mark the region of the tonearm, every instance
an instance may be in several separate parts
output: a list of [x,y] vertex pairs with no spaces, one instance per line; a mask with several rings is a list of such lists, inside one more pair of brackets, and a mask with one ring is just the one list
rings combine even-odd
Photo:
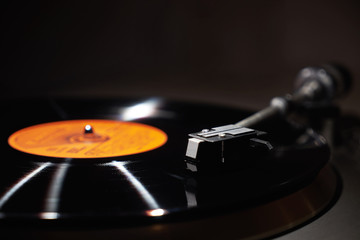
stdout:
[[188,142],[185,161],[187,169],[193,172],[198,172],[201,165],[205,165],[202,152],[209,151],[216,155],[215,158],[220,164],[226,161],[226,153],[224,149],[225,143],[232,146],[233,149],[240,145],[247,145],[270,151],[273,147],[269,141],[261,138],[267,133],[250,128],[277,116],[285,117],[291,113],[295,112],[302,106],[315,106],[318,108],[325,108],[331,105],[334,99],[344,95],[349,91],[351,83],[351,78],[349,72],[343,66],[326,64],[319,67],[307,67],[302,69],[298,74],[295,81],[295,91],[282,97],[276,97],[272,99],[269,106],[242,120],[233,124],[206,129],[193,133],[189,134]]

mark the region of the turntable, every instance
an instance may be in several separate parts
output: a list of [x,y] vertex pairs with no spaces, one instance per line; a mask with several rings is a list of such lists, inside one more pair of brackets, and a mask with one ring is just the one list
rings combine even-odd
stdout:
[[300,72],[296,81],[297,89],[294,93],[272,99],[270,106],[254,114],[243,110],[219,106],[168,101],[161,98],[139,99],[19,99],[1,104],[4,114],[1,138],[2,166],[0,170],[0,225],[2,234],[14,238],[41,239],[57,238],[120,239],[182,239],[186,238],[229,239],[258,239],[279,237],[286,239],[298,231],[304,231],[319,219],[326,219],[341,198],[342,184],[340,166],[336,159],[345,148],[338,147],[345,135],[329,125],[339,119],[339,110],[331,101],[349,90],[349,77],[341,67],[325,65],[320,67],[307,67]]

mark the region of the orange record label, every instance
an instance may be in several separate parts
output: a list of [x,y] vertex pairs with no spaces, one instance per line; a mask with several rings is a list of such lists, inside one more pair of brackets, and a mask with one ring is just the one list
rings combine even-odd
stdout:
[[111,120],[98,120],[92,119],[90,120],[73,120],[53,122],[36,125],[22,129],[12,134],[8,140],[9,145],[15,149],[23,152],[42,156],[62,158],[102,158],[122,156],[136,154],[156,149],[166,143],[167,139],[167,135],[160,129],[144,124]]

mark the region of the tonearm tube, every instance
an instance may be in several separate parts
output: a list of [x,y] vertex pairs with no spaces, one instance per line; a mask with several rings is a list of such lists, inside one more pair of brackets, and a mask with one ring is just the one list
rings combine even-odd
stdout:
[[186,152],[186,157],[185,161],[188,169],[193,172],[198,172],[201,159],[201,151],[206,151],[214,147],[206,145],[217,144],[219,159],[220,162],[225,162],[224,153],[224,142],[237,140],[242,144],[246,143],[258,145],[265,149],[272,150],[271,143],[260,138],[266,133],[250,128],[267,120],[277,116],[284,116],[296,110],[298,106],[305,105],[318,105],[327,106],[331,104],[333,100],[344,95],[349,91],[351,84],[351,78],[349,72],[343,67],[339,65],[329,64],[318,67],[307,67],[302,69],[298,74],[295,81],[295,91],[291,94],[287,94],[282,97],[276,97],[272,99],[269,106],[236,123],[202,130],[198,132],[189,134],[189,138]]

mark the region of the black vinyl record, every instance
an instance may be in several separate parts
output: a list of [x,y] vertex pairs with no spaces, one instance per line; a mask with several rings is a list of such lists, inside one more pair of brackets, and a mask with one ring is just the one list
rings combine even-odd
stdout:
[[[106,228],[135,229],[156,224],[188,223],[235,213],[244,213],[292,196],[314,184],[323,173],[329,159],[329,149],[324,139],[310,129],[297,128],[285,121],[279,119],[257,126],[257,130],[266,131],[274,149],[271,153],[239,152],[238,162],[229,168],[218,169],[202,174],[195,174],[187,171],[184,160],[189,133],[236,122],[249,115],[249,111],[210,105],[167,101],[160,98],[143,99],[32,99],[12,100],[1,104],[3,115],[1,133],[0,206],[0,224],[14,227],[35,225],[41,229],[42,224],[74,229],[86,227],[92,228]],[[141,153],[101,158],[80,159],[43,156],[22,152],[11,147],[7,139],[16,131],[31,126],[51,122],[78,119],[103,119],[139,123],[159,129],[167,134],[167,141],[161,146]],[[304,222],[326,208],[333,197],[335,189],[324,190],[329,198],[320,203],[314,203],[320,208],[294,220],[298,224]],[[291,228],[289,223],[278,226],[257,230],[260,236],[270,235]],[[253,232],[248,233],[244,229],[235,237],[252,236]],[[272,222],[265,213],[260,211],[261,220]],[[238,221],[243,222],[246,217],[239,215]],[[213,238],[224,233],[215,232]]]

